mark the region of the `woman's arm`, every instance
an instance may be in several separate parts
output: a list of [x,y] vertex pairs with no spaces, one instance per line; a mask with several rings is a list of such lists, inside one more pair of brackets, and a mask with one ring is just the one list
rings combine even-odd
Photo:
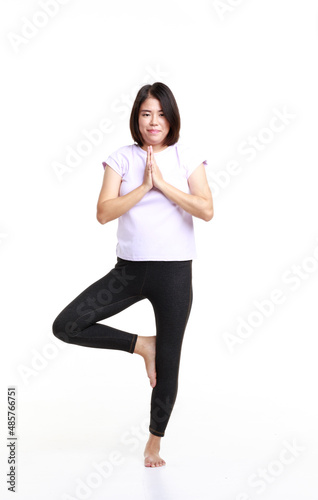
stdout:
[[119,192],[121,181],[121,176],[108,165],[106,164],[102,186],[97,205],[97,219],[102,225],[117,218],[126,212],[140,201],[147,192],[151,189],[153,185],[150,167],[147,162],[146,166],[143,183],[138,187],[125,195],[119,197]]
[[207,180],[204,164],[203,163],[188,177],[188,182],[191,195],[180,190],[163,180],[160,182],[160,186],[159,188],[165,196],[189,213],[194,216],[204,220],[205,221],[210,221],[214,214],[214,210],[212,196]]

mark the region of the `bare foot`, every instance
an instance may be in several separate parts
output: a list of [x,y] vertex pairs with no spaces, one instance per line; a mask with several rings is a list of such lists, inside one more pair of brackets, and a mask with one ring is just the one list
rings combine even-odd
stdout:
[[160,439],[162,438],[150,434],[150,436],[145,448],[144,455],[144,465],[147,467],[158,467],[166,465],[166,462],[161,458],[159,454],[160,448]]
[[141,355],[144,359],[147,373],[150,380],[150,384],[152,388],[156,386],[156,369],[155,365],[156,343],[156,336],[138,336],[137,341],[135,345],[134,353]]

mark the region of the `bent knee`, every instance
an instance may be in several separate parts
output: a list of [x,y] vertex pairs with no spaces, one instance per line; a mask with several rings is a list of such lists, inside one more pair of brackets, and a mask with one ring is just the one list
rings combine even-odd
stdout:
[[60,318],[61,317],[57,316],[52,325],[52,331],[54,335],[54,336],[63,341],[67,342],[69,341],[69,337],[66,332],[63,323]]
[[71,341],[71,337],[74,337],[79,331],[78,324],[77,326],[76,322],[71,321],[67,321],[66,322],[62,315],[63,314],[59,314],[55,319],[52,325],[52,331],[54,335],[55,336],[62,341],[70,343]]

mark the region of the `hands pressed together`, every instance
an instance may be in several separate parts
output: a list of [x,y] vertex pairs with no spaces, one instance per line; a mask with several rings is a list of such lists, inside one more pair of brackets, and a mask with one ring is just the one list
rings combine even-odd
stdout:
[[143,184],[146,185],[149,190],[155,187],[159,189],[163,186],[164,180],[160,170],[156,162],[154,155],[152,146],[148,146],[147,151],[147,157]]

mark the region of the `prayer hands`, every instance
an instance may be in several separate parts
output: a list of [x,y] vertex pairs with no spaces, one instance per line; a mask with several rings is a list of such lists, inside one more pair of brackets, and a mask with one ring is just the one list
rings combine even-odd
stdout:
[[148,170],[148,172],[151,172],[153,187],[160,189],[160,187],[164,181],[163,177],[155,159],[152,146],[148,146],[147,151],[147,157],[146,170]]

